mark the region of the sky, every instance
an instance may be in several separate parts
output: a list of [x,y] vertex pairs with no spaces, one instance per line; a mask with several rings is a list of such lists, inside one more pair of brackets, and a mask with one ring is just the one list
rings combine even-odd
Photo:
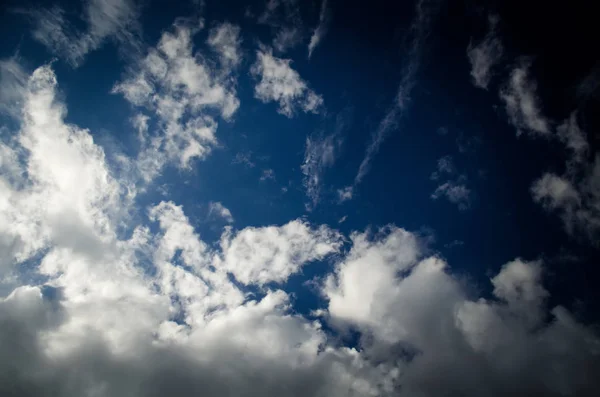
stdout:
[[220,1],[97,0],[45,2],[5,0],[0,9],[0,395],[20,397],[275,396],[594,396],[600,394],[600,269],[600,117],[600,59],[596,43],[600,33],[594,13],[585,2],[562,3],[459,0],[373,1],[296,0]]

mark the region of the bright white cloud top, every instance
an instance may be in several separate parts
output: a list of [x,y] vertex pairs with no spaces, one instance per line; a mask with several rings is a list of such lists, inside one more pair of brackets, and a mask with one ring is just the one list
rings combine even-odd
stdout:
[[[285,121],[297,117],[328,117],[323,98],[293,67],[292,58],[278,57],[304,36],[285,38],[285,32],[302,32],[297,1],[270,0],[259,20],[278,29],[274,49],[243,38],[242,28],[231,22],[184,18],[160,33],[154,46],[144,47],[138,33],[138,5],[126,0],[85,2],[83,31],[70,27],[59,7],[33,13],[34,37],[73,67],[82,67],[86,56],[110,39],[122,46],[136,38],[124,73],[108,95],[130,105],[128,132],[136,143],[129,151],[102,144],[101,133],[77,124],[68,117],[68,91],[62,91],[55,62],[41,65],[29,72],[16,55],[0,62],[0,110],[7,118],[0,140],[0,395],[20,397],[277,396],[356,397],[379,396],[593,396],[600,388],[600,340],[597,331],[554,300],[544,283],[546,260],[514,257],[488,278],[487,296],[453,269],[459,266],[434,249],[423,231],[411,231],[392,224],[347,229],[361,208],[345,211],[331,225],[312,222],[307,215],[326,199],[337,205],[355,199],[388,135],[402,119],[416,83],[422,47],[428,35],[433,12],[419,0],[415,20],[410,26],[410,51],[394,98],[364,149],[359,147],[359,169],[350,166],[351,186],[327,186],[324,173],[341,160],[347,117],[341,111],[332,130],[307,133],[297,151],[299,183],[284,186],[298,190],[307,213],[278,224],[257,225],[251,221],[266,214],[242,214],[234,209],[236,195],[246,198],[243,186],[226,198],[202,196],[187,202],[165,188],[161,198],[143,196],[161,176],[199,174],[185,181],[204,186],[203,164],[211,156],[233,153],[227,163],[263,173],[252,181],[238,180],[263,192],[287,177],[286,170],[267,168],[260,156],[224,147],[222,137],[239,133],[228,130],[248,98],[254,106],[278,106],[273,116]],[[499,91],[510,122],[518,130],[557,141],[568,151],[566,171],[562,175],[549,171],[533,180],[528,194],[547,211],[558,212],[570,233],[583,230],[592,238],[600,227],[600,156],[589,161],[591,149],[574,113],[561,124],[544,117],[526,65],[518,64]],[[471,185],[453,157],[436,155],[437,167],[431,178],[438,186],[422,200],[445,198],[466,213],[474,197]],[[501,44],[488,34],[478,46],[469,46],[473,82],[487,89]],[[310,56],[326,34],[331,4],[324,1],[308,46]],[[320,307],[309,313],[300,309],[292,283],[303,283]],[[282,8],[287,26],[272,21]],[[248,74],[250,85],[242,86],[237,79]],[[200,233],[199,221],[211,226]],[[207,48],[195,48],[200,40]]]

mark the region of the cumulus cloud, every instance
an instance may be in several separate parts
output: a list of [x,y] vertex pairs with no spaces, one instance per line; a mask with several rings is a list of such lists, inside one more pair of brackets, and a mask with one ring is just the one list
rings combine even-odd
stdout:
[[308,58],[310,58],[315,48],[319,45],[321,41],[327,33],[329,20],[329,12],[327,2],[327,0],[323,0],[321,6],[319,17],[319,21],[317,26],[314,30],[311,36],[308,48]]
[[[227,226],[217,245],[206,242],[181,206],[168,200],[135,209],[136,182],[111,167],[91,131],[64,122],[67,110],[58,92],[56,76],[50,66],[43,66],[17,85],[22,99],[17,135],[0,145],[0,284],[9,279],[0,292],[0,395],[36,396],[155,397],[173,394],[213,396],[436,396],[442,390],[451,395],[477,396],[594,395],[600,387],[596,374],[600,369],[599,336],[560,306],[547,311],[548,292],[542,287],[543,262],[517,259],[506,264],[491,280],[493,296],[484,300],[451,274],[444,260],[430,255],[420,236],[391,225],[375,232],[354,232],[349,241],[331,227],[295,220],[279,226],[248,227],[237,231]],[[223,96],[209,94],[212,86],[202,79],[203,64],[191,52],[191,27],[182,25],[164,35],[137,75],[126,81],[140,90],[120,91],[142,110],[134,118],[135,129],[150,146],[157,141],[157,154],[168,153],[169,134],[182,132],[169,124],[178,104],[165,104],[174,91],[187,111],[215,112],[225,118]],[[319,317],[302,315],[293,307],[293,297],[279,288],[310,261],[332,260],[333,268],[319,286],[326,301]],[[598,158],[588,175],[585,194],[599,192],[600,163]],[[331,330],[356,330],[360,336],[357,348],[346,347],[344,337]],[[156,121],[162,126],[160,134],[151,131]]]
[[53,53],[63,58],[75,68],[83,62],[85,57],[88,53],[101,47],[107,39],[114,39],[122,46],[127,46],[127,52],[137,49],[139,42],[138,32],[139,28],[137,18],[140,10],[133,0],[92,0],[85,2],[83,18],[86,24],[86,28],[83,32],[77,29],[66,19],[64,10],[58,6],[48,9],[41,9],[22,11],[32,17],[35,26],[32,34],[34,38],[45,46]]
[[217,144],[216,131],[218,125],[215,117],[219,116],[225,120],[230,120],[239,107],[232,67],[239,62],[239,28],[228,24],[223,24],[216,27],[209,33],[208,43],[216,52],[222,64],[220,69],[213,69],[210,63],[193,50],[193,36],[203,27],[199,21],[177,21],[172,32],[164,32],[155,48],[150,48],[146,56],[139,60],[129,73],[126,79],[114,86],[113,93],[120,93],[133,105],[147,111],[152,112],[158,124],[158,128],[142,140],[142,148],[135,163],[144,180],[148,182],[158,175],[167,163],[173,163],[178,167],[184,169],[189,168],[193,159],[204,159]]
[[531,79],[529,75],[529,63],[525,60],[512,70],[509,80],[500,91],[500,97],[504,104],[510,123],[516,128],[518,134],[525,132],[536,135],[546,136],[551,133],[551,127],[549,122],[542,113],[536,91],[536,84]]
[[265,103],[270,102],[278,102],[279,105],[278,112],[290,118],[299,110],[312,113],[318,113],[322,110],[323,102],[323,98],[314,92],[300,76],[291,66],[291,60],[278,58],[273,55],[270,50],[259,50],[257,53],[257,59],[251,69],[251,73],[258,81],[255,87],[254,92],[255,97]]
[[470,41],[467,51],[467,55],[471,64],[471,76],[473,80],[473,84],[478,87],[483,89],[487,89],[492,76],[492,70],[501,59],[503,51],[503,45],[497,34],[496,27],[499,21],[497,16],[493,15],[489,17],[489,31],[481,41],[476,44]]
[[405,230],[389,227],[374,235],[367,233],[356,233],[352,236],[353,248],[323,285],[323,292],[329,301],[326,315],[340,328],[352,327],[362,332],[361,346],[365,354],[380,362],[393,362],[399,373],[394,382],[398,388],[397,395],[437,395],[440,389],[451,395],[557,395],[587,395],[599,386],[592,374],[600,363],[597,347],[599,340],[592,330],[577,322],[564,307],[555,307],[550,311],[551,320],[547,322],[546,301],[548,294],[541,284],[542,266],[540,262],[529,262],[518,259],[507,263],[492,280],[494,298],[473,300],[466,287],[448,272],[447,264],[441,258],[424,256],[419,239]]
[[[14,145],[3,144],[0,203],[0,223],[2,271],[26,263],[35,270],[35,278],[13,278],[17,284],[0,297],[0,356],[14,358],[0,361],[0,394],[34,396],[50,393],[56,396],[146,396],[173,393],[213,395],[333,395],[379,395],[390,370],[370,365],[358,351],[330,344],[321,324],[291,312],[289,295],[280,290],[266,290],[255,300],[237,287],[229,277],[229,271],[242,280],[282,281],[308,261],[319,260],[339,250],[342,236],[325,226],[313,227],[297,220],[281,227],[251,228],[223,235],[223,248],[214,249],[203,241],[180,206],[166,201],[150,207],[147,213],[148,226],[140,217],[129,217],[122,210],[130,207],[132,193],[106,163],[104,152],[94,141],[89,131],[64,123],[66,108],[57,98],[55,75],[49,66],[36,69],[24,88],[22,117]],[[128,233],[116,232],[122,222],[128,223]],[[13,154],[20,148],[27,154],[22,158]],[[235,260],[250,261],[251,269]]]
[[221,202],[209,202],[209,210],[208,212],[209,216],[218,216],[224,220],[228,223],[233,223],[234,219],[232,215],[230,210],[224,206]]
[[264,284],[270,282],[284,282],[292,274],[297,273],[305,262],[323,259],[325,256],[338,251],[341,245],[342,238],[340,234],[324,226],[317,229],[311,229],[306,223],[296,220],[279,227],[251,228],[246,228],[235,234],[227,233],[222,237],[221,244],[223,252],[223,260],[221,266],[235,276],[237,280],[245,284]]
[[111,252],[112,248],[108,242],[117,230],[118,220],[127,216],[128,201],[136,194],[134,188],[127,183],[116,180],[106,163],[104,151],[96,145],[89,131],[65,123],[66,110],[62,102],[57,100],[56,77],[49,65],[35,70],[23,88],[23,104],[20,121],[20,128],[14,141],[1,146],[3,157],[1,165],[4,172],[0,180],[2,187],[0,213],[0,246],[5,249],[3,262],[22,262],[53,244],[61,243],[77,254],[93,257],[102,257]]

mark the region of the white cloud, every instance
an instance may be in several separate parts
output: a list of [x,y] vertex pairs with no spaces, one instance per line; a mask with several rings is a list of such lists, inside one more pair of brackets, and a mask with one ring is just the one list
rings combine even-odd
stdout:
[[7,173],[0,178],[0,183],[3,187],[0,200],[0,234],[3,248],[9,248],[9,252],[4,253],[6,261],[25,261],[39,251],[55,244],[62,244],[78,254],[93,257],[101,257],[113,250],[108,242],[116,232],[119,219],[126,218],[130,201],[135,192],[130,185],[116,180],[106,163],[104,151],[94,143],[89,131],[64,123],[66,111],[62,102],[57,100],[56,77],[49,65],[35,70],[23,90],[23,106],[19,132],[10,146],[2,145],[3,156],[2,167]]
[[327,6],[327,0],[323,0],[321,4],[321,8],[319,18],[319,22],[312,35],[311,36],[308,48],[308,58],[311,57],[314,50],[319,44],[326,34],[327,32],[329,20],[329,10]]
[[[593,395],[600,387],[596,374],[600,368],[598,334],[578,322],[566,309],[557,306],[548,314],[545,305],[548,293],[541,284],[542,263],[516,260],[506,264],[492,280],[493,298],[472,300],[474,293],[448,273],[445,261],[427,256],[418,236],[392,226],[375,233],[353,233],[350,253],[342,253],[343,235],[327,226],[314,226],[298,220],[279,226],[248,228],[235,232],[227,228],[218,247],[204,242],[181,206],[165,200],[132,217],[135,182],[109,167],[104,149],[95,142],[91,131],[64,122],[67,110],[58,93],[56,77],[49,65],[36,69],[23,86],[18,135],[0,145],[0,255],[2,276],[29,268],[32,274],[21,273],[9,280],[14,284],[0,292],[0,395],[75,397],[192,395],[215,396],[435,396],[441,389],[454,396]],[[309,319],[294,309],[292,296],[272,286],[301,271],[306,263],[329,258],[338,262],[322,287],[328,306],[320,309],[323,319]],[[187,58],[186,36],[166,35],[158,50],[164,63]],[[162,93],[153,91],[161,104],[139,97],[161,122],[169,121],[165,112],[182,110]],[[343,346],[344,340],[323,327],[323,320],[340,329],[355,328],[360,332],[359,350]],[[597,195],[600,165],[597,158],[580,190],[587,195]],[[158,137],[149,131],[154,123],[143,115],[134,117],[135,130],[151,144]],[[174,79],[182,92],[191,92],[197,80],[174,73],[165,80]],[[144,73],[160,73],[162,63],[156,58]],[[229,277],[230,273],[241,283],[259,288],[254,296]],[[194,91],[187,99],[203,95]],[[154,91],[154,77],[147,80]]]
[[211,29],[207,42],[220,56],[222,64],[226,66],[237,67],[241,61],[242,57],[241,50],[240,27],[226,22]]
[[503,47],[501,42],[497,35],[496,29],[499,19],[497,16],[489,16],[489,31],[481,41],[474,45],[471,41],[467,49],[467,55],[471,64],[471,75],[474,85],[483,89],[487,89],[492,76],[492,70],[501,59],[503,51]]
[[354,195],[354,191],[353,186],[348,186],[337,190],[338,198],[338,202],[341,203],[352,199]]
[[460,210],[465,210],[469,208],[470,204],[470,199],[471,193],[470,189],[463,184],[458,182],[448,181],[436,187],[434,192],[431,196],[432,199],[436,200],[441,197],[445,197],[451,202],[457,205]]
[[257,53],[257,59],[251,68],[251,72],[254,77],[259,80],[255,87],[255,97],[265,103],[274,101],[279,103],[278,112],[286,116],[291,118],[296,112],[299,109],[305,112],[318,113],[322,110],[323,102],[322,97],[309,88],[307,84],[294,69],[290,66],[291,60],[278,58],[272,55],[271,50],[259,50]]
[[536,93],[536,83],[529,78],[529,64],[525,61],[512,70],[509,81],[505,85],[500,92],[500,98],[504,102],[509,121],[517,130],[518,134],[525,132],[547,136],[551,131],[549,122],[540,111],[539,99]]
[[290,275],[297,273],[306,262],[323,259],[328,255],[339,251],[342,238],[340,234],[324,226],[314,229],[302,221],[296,220],[279,227],[246,228],[235,234],[229,232],[224,234],[222,238],[223,261],[216,266],[221,267],[234,275],[237,280],[245,284],[264,284],[270,282],[285,282]]
[[237,37],[240,28],[228,24],[218,25],[209,35],[209,43],[216,50],[223,65],[221,69],[212,69],[209,63],[193,51],[193,37],[201,29],[201,22],[181,21],[175,24],[173,33],[167,32],[163,33],[156,48],[149,49],[147,55],[138,61],[136,67],[131,69],[128,78],[113,87],[113,92],[123,94],[126,99],[135,106],[145,108],[154,113],[158,126],[143,142],[142,149],[135,163],[146,183],[153,179],[167,163],[173,163],[180,168],[187,169],[193,160],[205,158],[217,144],[216,132],[217,126],[215,116],[219,115],[228,121],[239,108],[239,100],[236,95],[235,81],[232,77],[234,62],[238,61]]
[[506,264],[491,281],[494,288],[494,298],[473,300],[464,285],[448,273],[447,266],[441,259],[434,257],[424,258],[416,237],[402,229],[388,228],[374,237],[367,234],[353,234],[353,247],[348,257],[336,266],[335,273],[326,280],[322,290],[329,301],[328,311],[321,314],[329,317],[337,327],[353,327],[362,332],[361,347],[366,355],[381,363],[392,363],[402,374],[396,383],[398,396],[433,396],[443,390],[452,395],[562,395],[587,394],[599,386],[588,366],[597,368],[600,362],[594,348],[599,342],[592,330],[577,322],[565,308],[557,307],[551,311],[552,321],[545,322],[547,292],[541,285],[541,264],[518,259]]
[[122,45],[128,47],[126,53],[136,49],[139,44],[137,19],[139,12],[138,7],[133,0],[90,0],[85,2],[83,18],[87,25],[85,31],[78,31],[70,22],[65,19],[65,11],[57,5],[50,9],[43,9],[24,11],[34,19],[35,27],[33,33],[33,37],[48,48],[51,52],[63,58],[73,66],[77,67],[81,64],[88,53],[99,48],[108,39],[115,39]]
[[232,215],[230,210],[224,206],[221,202],[210,202],[209,205],[209,216],[213,215],[217,215],[223,219],[228,223],[233,223],[234,219]]

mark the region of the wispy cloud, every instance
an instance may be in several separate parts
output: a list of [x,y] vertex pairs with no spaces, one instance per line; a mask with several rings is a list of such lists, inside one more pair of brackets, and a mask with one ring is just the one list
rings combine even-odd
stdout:
[[264,169],[262,172],[260,179],[262,182],[269,180],[275,180],[275,173],[273,169]]
[[140,44],[138,19],[139,7],[134,0],[91,0],[85,2],[83,18],[86,24],[86,28],[83,32],[77,29],[66,19],[64,10],[58,6],[48,9],[35,9],[18,11],[32,17],[34,24],[33,37],[45,46],[53,53],[63,58],[74,67],[79,66],[84,60],[86,55],[90,52],[97,49],[109,39],[115,39],[124,49],[123,54],[127,56],[138,51]]
[[242,164],[246,166],[248,168],[253,168],[257,165],[252,160],[252,153],[248,151],[249,152],[241,152],[237,153],[232,161],[233,164]]
[[304,25],[302,19],[298,0],[268,0],[263,11],[257,19],[258,23],[269,25],[274,32],[274,37],[272,43],[273,48],[280,53],[284,53],[288,50],[293,48],[302,42],[304,35]]
[[308,58],[310,59],[314,50],[320,43],[326,34],[328,29],[329,19],[330,18],[329,13],[328,4],[328,0],[322,0],[320,13],[319,16],[319,21],[317,26],[314,30],[311,36],[308,48]]
[[350,111],[346,110],[337,115],[334,130],[331,134],[327,135],[317,134],[307,137],[306,142],[304,160],[301,170],[304,176],[303,183],[310,202],[306,204],[306,209],[310,211],[316,207],[320,200],[323,177],[325,170],[333,165],[339,155],[340,148],[343,141],[341,134],[347,124],[350,117]]
[[471,41],[468,46],[467,51],[467,55],[471,64],[471,76],[475,85],[480,88],[487,89],[492,76],[492,70],[497,63],[501,60],[503,52],[503,46],[501,41],[498,37],[496,28],[499,22],[499,17],[495,15],[490,15],[488,19],[489,21],[489,31],[481,41],[475,44]]
[[469,208],[471,199],[471,191],[466,185],[467,176],[463,174],[459,174],[451,156],[444,156],[437,161],[437,170],[431,174],[430,179],[434,181],[438,181],[442,179],[447,180],[438,186],[430,197],[435,200],[444,197],[449,201],[457,205],[460,210],[465,210]]
[[437,2],[430,3],[424,0],[419,0],[416,5],[415,10],[415,16],[409,30],[411,40],[407,55],[407,62],[403,67],[401,80],[394,101],[372,135],[369,145],[367,146],[365,156],[360,165],[352,186],[352,189],[356,188],[362,181],[369,171],[372,159],[378,152],[381,145],[393,129],[397,128],[411,99],[411,94],[416,82],[416,77],[421,61],[422,48],[429,34],[431,20],[438,7]]
[[432,199],[436,200],[441,197],[445,197],[452,203],[456,204],[460,210],[465,210],[469,208],[470,204],[470,199],[471,191],[463,184],[457,182],[449,181],[439,185],[431,196]]
[[517,133],[527,132],[532,134],[547,135],[551,132],[550,124],[541,111],[539,100],[536,91],[536,85],[529,75],[530,62],[526,60],[522,60],[512,71],[509,80],[500,91],[500,98],[504,102],[509,121],[513,126],[517,128]]

